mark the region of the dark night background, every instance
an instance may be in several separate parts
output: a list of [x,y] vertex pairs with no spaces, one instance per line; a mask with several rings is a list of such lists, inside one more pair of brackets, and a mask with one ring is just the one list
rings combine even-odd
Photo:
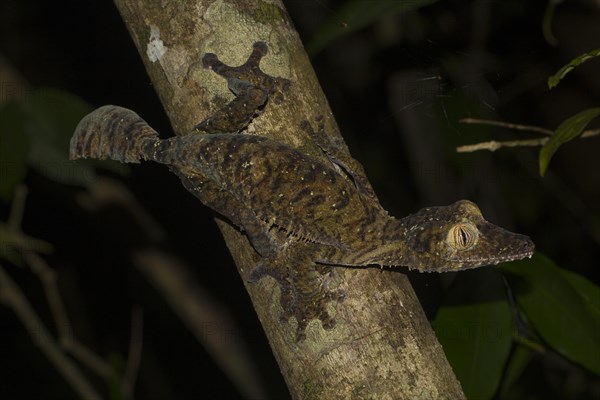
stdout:
[[[548,91],[545,79],[578,55],[600,47],[600,2],[570,0],[558,5],[551,27],[559,45],[549,45],[541,32],[546,1],[503,1],[441,1],[407,14],[383,16],[375,23],[332,43],[311,59],[353,156],[363,163],[384,207],[399,218],[424,206],[447,204],[463,197],[477,202],[488,220],[532,237],[538,249],[560,266],[578,272],[597,284],[600,280],[598,265],[600,230],[600,142],[598,138],[576,140],[559,149],[545,178],[538,176],[537,147],[505,149],[496,152],[454,153],[455,146],[485,141],[537,137],[533,134],[457,124],[462,117],[487,118],[554,129],[566,118],[586,108],[600,106],[600,59],[593,59],[572,71],[556,89]],[[77,337],[102,357],[124,359],[128,350],[132,306],[141,305],[144,311],[144,351],[135,394],[137,399],[240,398],[240,394],[161,297],[130,262],[129,250],[150,245],[126,209],[111,205],[90,213],[77,204],[80,187],[61,184],[30,168],[25,180],[29,190],[23,224],[24,232],[54,244],[54,253],[44,257],[58,273],[59,285]],[[114,5],[110,1],[48,2],[5,0],[0,5],[0,54],[32,88],[52,87],[71,92],[93,105],[116,104],[135,110],[164,136],[170,136],[170,127],[137,52]],[[208,209],[200,205],[165,168],[150,163],[131,167],[131,174],[123,178],[111,172],[102,173],[123,181],[168,237],[155,245],[178,256],[193,269],[199,283],[233,315],[272,399],[289,398],[286,388],[238,274]],[[37,348],[11,310],[0,306],[0,399],[76,399],[71,389]],[[588,373],[572,373],[575,367],[554,354],[539,355],[525,370],[519,382],[529,399],[600,397],[599,379]],[[334,19],[342,1],[300,0],[284,2],[303,40],[308,42],[325,20]],[[409,274],[429,317],[433,318],[452,277]],[[49,326],[53,326],[39,282],[29,270],[1,261]],[[589,387],[570,397],[554,389],[552,381],[578,376],[576,385]],[[0,99],[4,103],[12,83],[1,78]],[[8,202],[0,201],[0,217],[5,221],[10,210]],[[340,29],[352,21],[339,20]],[[98,389],[107,386],[96,378]]]

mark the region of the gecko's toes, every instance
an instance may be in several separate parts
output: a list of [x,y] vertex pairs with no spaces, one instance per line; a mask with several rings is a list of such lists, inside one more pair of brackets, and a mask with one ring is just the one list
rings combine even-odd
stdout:
[[[306,328],[308,324],[309,320],[303,319],[299,319],[296,329],[296,341],[301,342],[305,340],[307,336],[306,333]],[[336,324],[335,319],[331,318],[327,313],[326,317],[325,314],[321,320],[322,327],[326,330],[330,330],[334,328]]]
[[259,255],[264,259],[270,260],[276,257],[280,249],[280,247],[271,236],[267,235],[262,235],[258,236],[254,235],[250,240],[251,244]]
[[[326,330],[330,330],[334,328],[336,324],[336,319],[330,316],[327,310],[322,309],[318,319],[320,319],[322,323],[323,328]],[[344,301],[346,296],[345,290],[340,289],[335,290],[328,290],[326,294],[327,301],[330,302],[340,303]]]
[[309,293],[302,293],[293,289],[288,293],[282,292],[281,303],[283,311],[281,320],[286,321],[293,317],[296,319],[298,325],[296,331],[297,338],[302,338],[306,336],[304,332],[309,322],[315,319],[319,320],[325,330],[330,330],[334,328],[336,324],[335,318],[331,316],[327,308],[330,302],[340,302],[346,297],[342,290],[328,290],[325,285],[322,285],[317,292]]
[[216,54],[212,53],[207,53],[203,56],[202,60],[202,64],[204,68],[210,68],[220,63]]
[[322,325],[323,329],[327,330],[331,330],[335,327],[336,323],[335,319],[330,317],[330,318],[326,320],[322,320]]
[[341,289],[336,289],[338,290],[333,290],[329,291],[328,296],[329,294],[329,301],[342,302],[346,299],[346,295],[345,291]]
[[307,323],[305,322],[302,324],[299,323],[296,330],[296,341],[298,342],[302,342],[306,339],[307,335],[306,336],[305,330]]
[[262,56],[266,55],[268,51],[268,47],[266,43],[263,41],[258,41],[253,44],[253,49],[255,50]]
[[279,321],[284,324],[293,318],[297,321],[296,338],[299,342],[306,338],[305,330],[308,323],[315,319],[320,321],[324,329],[329,330],[334,328],[335,320],[328,311],[329,302],[342,302],[345,298],[345,292],[340,289],[328,289],[335,271],[329,266],[314,263],[308,260],[299,260],[296,256],[300,253],[292,254],[281,253],[278,258],[272,259],[265,258],[251,271],[247,279],[254,283],[266,276],[270,276],[276,280],[280,289],[280,303],[282,311],[279,316]]
[[268,276],[273,276],[273,271],[269,268],[268,264],[262,263],[264,262],[260,262],[252,269],[247,278],[247,282],[255,284],[259,282],[263,277]]

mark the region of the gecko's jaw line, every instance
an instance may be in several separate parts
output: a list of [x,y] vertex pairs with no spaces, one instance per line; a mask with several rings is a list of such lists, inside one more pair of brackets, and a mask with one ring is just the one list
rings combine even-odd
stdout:
[[532,248],[520,253],[512,254],[498,257],[494,259],[484,258],[472,258],[470,259],[454,258],[446,260],[449,262],[462,264],[466,266],[471,265],[473,269],[478,266],[493,265],[525,259],[526,258],[530,259],[534,252],[533,246]]

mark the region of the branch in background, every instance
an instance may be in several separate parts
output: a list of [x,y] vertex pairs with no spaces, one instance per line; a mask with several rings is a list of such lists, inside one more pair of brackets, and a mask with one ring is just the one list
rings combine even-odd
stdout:
[[464,118],[458,121],[461,123],[468,124],[477,124],[484,125],[497,126],[509,129],[536,132],[551,136],[554,132],[551,130],[535,126],[519,124],[510,123],[501,121],[490,120],[484,119],[468,118]]
[[58,289],[56,273],[41,257],[34,253],[24,253],[23,257],[33,272],[37,275],[41,282],[56,326],[58,337],[58,342],[63,350],[70,354],[82,364],[86,366],[102,377],[107,380],[113,377],[114,371],[108,363],[74,338],[71,328],[72,325],[67,315],[66,310]]
[[116,204],[125,209],[134,221],[147,236],[149,240],[156,243],[165,240],[166,235],[164,230],[156,220],[142,207],[129,189],[123,184],[113,179],[102,177],[97,177],[91,184],[87,186],[87,191],[77,194],[77,200],[80,206],[90,212],[94,212],[103,207],[109,204]]
[[[54,339],[18,286],[10,277],[5,270],[0,268],[0,298],[19,318],[34,341],[79,395],[85,399],[101,399],[77,366],[67,357],[65,353],[69,354],[107,381],[115,376],[115,370],[100,357],[78,341],[73,336],[69,319],[57,285],[57,278],[56,273],[36,251],[40,249],[47,250],[50,245],[40,246],[39,243],[46,243],[38,239],[31,238],[22,232],[21,225],[24,213],[27,191],[26,186],[20,186],[15,189],[15,193],[7,225],[7,235],[14,240],[8,244],[19,251],[23,259],[42,284],[57,331],[58,339]],[[39,245],[32,247],[32,243]]]
[[[7,247],[14,248],[41,282],[57,331],[57,338],[53,339],[19,288],[6,273],[0,278],[0,296],[17,314],[35,341],[40,336],[44,336],[44,343],[38,345],[83,399],[99,399],[88,382],[78,382],[79,378],[84,376],[66,354],[71,356],[107,381],[118,382],[125,398],[132,398],[142,352],[143,319],[141,308],[134,308],[132,313],[130,347],[125,371],[119,382],[115,370],[107,362],[74,338],[69,319],[57,285],[57,274],[38,253],[53,251],[49,243],[28,236],[20,230],[27,194],[27,187],[16,187],[12,209],[7,223],[2,231],[2,241]],[[176,261],[174,257],[157,251],[142,251],[131,255],[135,264],[163,295],[167,301],[237,386],[239,390],[250,398],[265,398],[265,392],[256,373],[256,367],[243,341],[243,336],[227,313],[198,286],[190,284],[193,280],[188,267]],[[155,243],[165,237],[162,227],[144,210],[126,187],[111,179],[99,178],[86,193],[79,196],[79,202],[85,208],[92,211],[111,203],[123,206],[148,236],[148,240]]]
[[[130,254],[133,263],[165,300],[216,362],[228,376],[239,391],[249,398],[266,398],[265,390],[257,373],[257,367],[250,354],[243,334],[239,329],[228,311],[219,305],[217,301],[199,284],[191,272],[191,268],[172,254],[154,249],[136,250]],[[101,177],[88,187],[88,191],[81,193],[78,197],[78,202],[81,207],[92,212],[109,205],[115,205],[125,208],[146,235],[149,242],[154,244],[164,239],[165,235],[161,226],[139,203],[127,186],[113,179]],[[123,387],[125,395],[132,384],[129,371],[134,369],[136,354],[142,350],[136,348],[141,342],[134,339],[141,334],[134,325],[141,316],[137,316],[134,310],[129,361]]]
[[[482,150],[496,151],[501,148],[515,147],[542,146],[547,143],[550,137],[538,138],[522,140],[506,141],[491,141],[468,145],[458,146],[456,149],[457,152],[472,152]],[[468,124],[474,124],[496,126],[515,130],[541,133],[550,136],[555,132],[541,127],[526,125],[510,123],[500,121],[469,118],[464,118],[458,122]],[[582,138],[587,138],[600,135],[600,128],[593,130],[586,130],[579,136]]]
[[143,309],[139,306],[135,306],[132,311],[131,329],[129,351],[125,373],[122,380],[121,385],[125,398],[133,399],[133,395],[135,383],[139,370],[141,359],[143,343]]
[[13,310],[35,343],[80,397],[87,400],[100,400],[101,396],[96,392],[90,383],[79,369],[63,352],[59,347],[55,340],[51,337],[47,328],[29,303],[17,284],[12,280],[4,268],[0,265],[0,301]]

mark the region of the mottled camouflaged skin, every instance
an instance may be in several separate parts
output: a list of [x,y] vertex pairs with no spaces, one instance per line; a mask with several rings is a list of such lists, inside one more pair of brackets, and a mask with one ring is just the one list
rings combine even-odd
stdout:
[[315,157],[267,137],[224,132],[239,132],[249,123],[259,109],[272,99],[281,100],[289,83],[286,79],[269,77],[260,70],[259,63],[267,49],[265,43],[257,42],[247,63],[239,67],[228,67],[211,54],[204,56],[203,65],[225,77],[237,98],[196,127],[212,134],[192,134],[164,140],[133,111],[114,106],[103,106],[84,118],[77,127],[71,142],[71,158],[110,158],[124,162],[139,162],[142,158],[165,164],[180,177],[184,186],[200,200],[244,231],[262,259],[249,276],[249,281],[256,281],[267,275],[276,279],[281,289],[282,320],[297,319],[297,340],[305,338],[304,330],[310,319],[319,319],[327,330],[336,323],[326,310],[327,302],[343,299],[344,293],[327,288],[332,265],[361,266],[371,265],[403,266],[425,272],[460,270],[523,258],[531,255],[534,247],[528,237],[509,232],[484,220],[477,206],[464,199],[449,206],[425,208],[414,214],[399,220],[389,216],[380,205],[359,163],[349,157],[325,134],[321,121],[317,119],[318,129],[314,130],[307,120],[300,126],[324,152],[324,157]]

